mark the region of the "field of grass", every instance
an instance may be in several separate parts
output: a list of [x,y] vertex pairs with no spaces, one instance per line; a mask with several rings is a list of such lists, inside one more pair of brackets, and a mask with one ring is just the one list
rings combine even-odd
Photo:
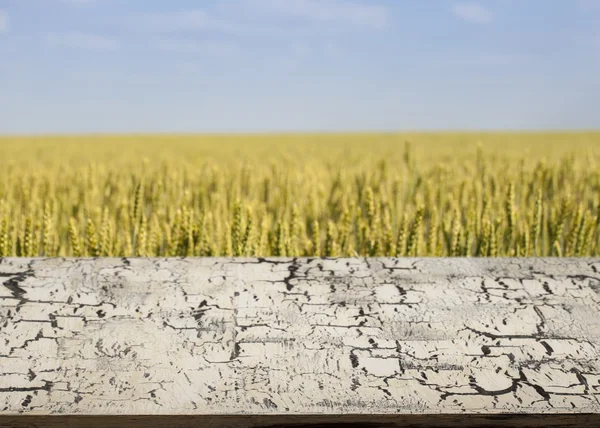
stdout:
[[132,136],[0,137],[0,256],[494,256],[585,256],[600,255],[600,132],[590,133],[390,134],[206,136]]

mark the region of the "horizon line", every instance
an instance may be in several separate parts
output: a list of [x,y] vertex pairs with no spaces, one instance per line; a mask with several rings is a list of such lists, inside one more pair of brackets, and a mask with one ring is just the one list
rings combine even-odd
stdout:
[[407,130],[349,130],[321,131],[317,130],[305,131],[215,131],[211,132],[205,131],[188,131],[184,132],[172,131],[149,132],[143,131],[115,132],[61,132],[0,133],[0,138],[17,138],[88,137],[112,137],[116,136],[127,137],[150,137],[155,136],[176,137],[199,136],[224,137],[271,136],[321,135],[334,136],[361,135],[392,135],[415,134],[571,134],[600,133],[600,128],[563,129],[471,129]]

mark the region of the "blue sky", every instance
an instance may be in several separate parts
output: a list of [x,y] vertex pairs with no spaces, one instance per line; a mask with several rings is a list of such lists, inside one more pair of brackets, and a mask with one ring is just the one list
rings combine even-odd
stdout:
[[600,0],[202,0],[0,0],[0,134],[31,133],[351,131],[523,129],[600,129]]

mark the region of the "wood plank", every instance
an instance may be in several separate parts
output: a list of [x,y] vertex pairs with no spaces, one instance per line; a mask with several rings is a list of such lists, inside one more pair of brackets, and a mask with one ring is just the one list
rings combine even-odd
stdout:
[[217,424],[232,418],[231,426],[285,425],[301,418],[314,418],[314,424],[329,422],[395,424],[461,421],[459,426],[484,417],[493,426],[511,416],[511,427],[527,415],[547,426],[592,426],[600,417],[600,259],[391,259],[256,259],[252,258],[144,259],[12,259],[0,259],[0,426],[27,425],[32,418],[66,426],[87,426],[99,419],[105,426],[150,415],[159,427],[167,417],[183,426],[199,422]]
[[387,414],[331,415],[205,415],[167,416],[163,415],[139,416],[84,416],[80,415],[56,416],[40,416],[24,415],[8,417],[0,416],[0,428],[118,428],[218,428],[222,427],[235,428],[411,428],[448,428],[461,427],[470,428],[493,427],[528,428],[595,427],[600,426],[597,414],[553,414],[505,414],[483,415],[467,414],[391,415]]

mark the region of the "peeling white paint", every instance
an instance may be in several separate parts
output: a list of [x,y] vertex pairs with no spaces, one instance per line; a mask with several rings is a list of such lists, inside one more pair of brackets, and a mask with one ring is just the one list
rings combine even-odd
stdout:
[[203,259],[0,259],[0,415],[27,414],[31,415],[240,414],[355,414],[600,413],[600,260],[584,259]]

